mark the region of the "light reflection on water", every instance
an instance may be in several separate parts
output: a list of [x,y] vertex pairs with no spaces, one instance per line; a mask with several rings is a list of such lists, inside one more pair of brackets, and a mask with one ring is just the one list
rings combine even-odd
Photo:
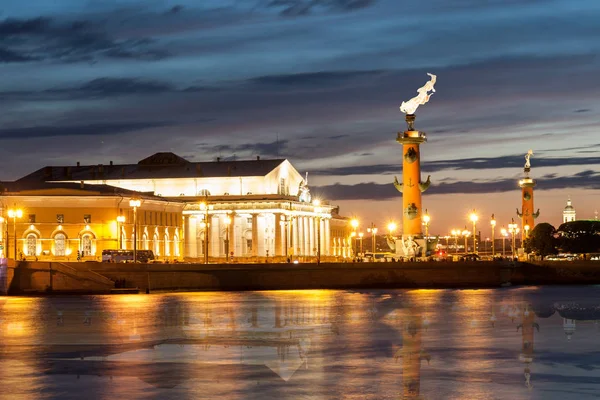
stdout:
[[0,296],[0,399],[82,399],[146,398],[169,399],[477,399],[596,399],[600,390],[600,354],[598,349],[600,310],[600,289],[592,287],[548,288],[492,290],[301,291],[22,298]]

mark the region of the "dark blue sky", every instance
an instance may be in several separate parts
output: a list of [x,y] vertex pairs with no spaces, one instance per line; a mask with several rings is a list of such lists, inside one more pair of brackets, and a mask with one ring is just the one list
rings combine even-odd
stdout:
[[[548,190],[547,205],[559,211],[568,194],[578,195],[590,216],[600,200],[600,139],[598,135],[600,108],[600,2],[581,0],[252,0],[157,1],[5,0],[0,3],[0,156],[3,161],[0,179],[14,179],[46,164],[134,162],[158,151],[172,151],[191,160],[210,160],[216,157],[288,157],[301,172],[309,171],[312,186],[321,186],[320,194],[345,205],[346,213],[367,213],[365,199],[374,198],[387,205],[400,200],[390,182],[400,173],[401,147],[394,142],[396,132],[406,128],[398,105],[416,94],[431,72],[438,75],[437,91],[428,104],[418,109],[416,127],[428,133],[429,141],[423,148],[423,169],[432,174],[431,205],[446,203],[448,193],[465,192],[473,194],[463,208],[486,208],[477,202],[492,192],[512,193],[529,147],[535,150],[532,165],[541,189]],[[513,213],[520,197],[513,193],[506,214]],[[364,218],[389,218],[381,213]]]

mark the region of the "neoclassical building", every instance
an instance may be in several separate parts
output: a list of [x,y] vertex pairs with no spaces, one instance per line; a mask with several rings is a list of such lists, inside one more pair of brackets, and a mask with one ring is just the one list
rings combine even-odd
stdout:
[[[70,166],[47,166],[14,182],[5,183],[0,199],[4,221],[3,233],[7,231],[6,224],[12,222],[7,212],[11,205],[21,203],[29,208],[32,202],[50,208],[48,219],[61,207],[70,208],[88,198],[87,188],[111,193],[111,204],[87,200],[87,206],[114,210],[103,222],[117,223],[117,216],[124,215],[126,221],[133,220],[128,198],[142,198],[138,211],[138,248],[153,250],[159,258],[181,258],[197,261],[233,258],[239,261],[250,261],[270,258],[311,260],[319,256],[323,259],[350,257],[349,230],[344,228],[345,219],[334,214],[334,230],[331,223],[333,206],[324,201],[312,198],[305,178],[286,159],[233,161],[191,162],[172,153],[157,153],[134,164],[83,165],[79,162]],[[125,221],[123,236],[128,239],[122,241],[115,235],[94,236],[97,249],[101,240],[111,240],[112,248],[132,248],[133,243]],[[57,201],[44,196],[44,190],[59,190],[70,190],[68,200],[64,197]],[[22,228],[16,237],[27,256],[31,253],[27,243],[28,234]],[[43,184],[43,191],[25,193],[17,188],[33,188]],[[52,232],[40,232],[38,240],[52,240]],[[174,215],[176,222],[172,223],[171,217],[166,215]],[[101,248],[111,248],[106,242]]]
[[147,193],[139,193],[110,186],[68,183],[0,182],[0,240],[2,244],[1,257],[62,261],[76,261],[78,252],[82,261],[99,260],[104,249],[133,249],[134,236],[133,211],[128,204],[131,199],[139,200],[143,206],[137,213],[137,248],[152,250],[158,258],[172,260],[181,258],[183,250],[182,212],[185,206],[183,202],[170,201]]

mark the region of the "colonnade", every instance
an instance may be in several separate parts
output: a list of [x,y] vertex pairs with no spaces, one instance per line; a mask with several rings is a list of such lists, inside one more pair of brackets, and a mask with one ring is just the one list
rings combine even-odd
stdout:
[[[208,254],[212,257],[225,257],[227,252],[235,257],[306,256],[316,256],[320,245],[320,256],[331,256],[331,235],[329,218],[312,213],[298,214],[279,212],[250,213],[238,212],[211,211],[208,215]],[[206,215],[203,211],[189,213],[185,215],[185,246],[184,257],[199,258],[204,255],[206,245],[205,241],[207,227],[205,221]]]

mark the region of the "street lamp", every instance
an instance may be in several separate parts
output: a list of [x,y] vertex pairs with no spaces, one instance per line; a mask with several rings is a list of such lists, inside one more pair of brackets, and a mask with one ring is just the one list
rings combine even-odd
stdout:
[[230,225],[232,221],[231,216],[227,215],[224,222],[225,222],[226,226],[226,231],[225,246],[226,262],[229,262],[229,243],[230,229]]
[[[0,249],[1,250],[2,250],[1,254],[3,255],[6,248],[6,235],[2,238],[4,238],[4,243],[2,243],[2,249]],[[0,224],[4,224],[5,220],[1,215],[0,218]]]
[[429,226],[431,218],[426,209],[424,214],[422,218],[422,222],[425,227],[425,252],[424,256],[426,257],[428,252],[428,246]]
[[371,233],[372,249],[373,257],[373,261],[375,256],[374,255],[376,251],[376,234],[378,230],[375,226],[374,223],[371,223],[371,227],[367,229],[367,232]]
[[389,234],[390,238],[391,237],[393,236],[393,232],[397,229],[397,224],[393,222],[389,222],[391,223],[388,223],[387,227]]
[[209,207],[207,203],[206,202],[202,202],[201,204],[200,202],[200,209],[205,211],[204,220],[204,263],[208,265],[209,233],[210,224],[209,221]]
[[[17,239],[16,220],[17,218],[21,219],[23,215],[23,211],[20,209],[9,209],[8,212],[8,217],[13,219],[13,223],[14,243],[14,259],[17,260]],[[7,251],[7,256],[8,254],[8,249]]]
[[123,249],[123,241],[122,226],[125,221],[125,216],[121,215],[120,215],[118,216],[117,217],[118,229],[119,233],[118,238],[119,236],[119,249]]
[[473,251],[476,255],[478,252],[476,238],[476,222],[478,221],[478,217],[474,209],[470,214],[469,218],[473,225]]
[[458,236],[461,235],[461,231],[458,229],[454,229],[451,231],[451,235],[454,236],[455,240],[455,253],[458,254]]
[[515,255],[515,235],[519,233],[519,229],[517,224],[513,222],[515,221],[513,217],[512,222],[512,223],[508,225],[508,231],[512,236],[512,257],[514,261]]
[[491,231],[492,249],[492,259],[495,255],[495,229],[496,223],[497,223],[495,219],[494,214],[492,214],[490,222],[491,227]]
[[[351,220],[350,223],[353,229],[353,235],[350,235],[356,239],[354,240],[358,240],[357,226],[358,227],[359,225],[359,221],[355,218]],[[356,254],[356,242],[354,242],[354,246],[353,247],[354,249],[353,253]]]
[[525,225],[523,228],[525,232],[525,239],[528,239],[529,237],[530,226],[529,225]]
[[470,235],[470,231],[467,230],[466,227],[465,228],[462,232],[463,237],[464,235],[465,245],[465,254],[467,254],[468,250],[468,238]]
[[321,231],[320,227],[321,223],[321,218],[320,214],[322,210],[320,206],[320,200],[316,199],[312,202],[315,207],[314,211],[317,215],[316,219],[317,221],[317,264],[320,264],[321,252]]
[[358,234],[360,241],[360,254],[364,253],[363,252],[363,241],[362,241],[364,234],[365,233],[362,232],[358,233]]
[[504,259],[505,255],[505,240],[508,235],[507,229],[503,227],[501,228],[502,242],[502,256]]
[[133,262],[136,263],[137,261],[137,210],[141,205],[141,200],[137,199],[131,199],[129,202],[130,207],[134,208],[133,209],[133,217],[134,215],[133,228],[134,239],[133,248]]

